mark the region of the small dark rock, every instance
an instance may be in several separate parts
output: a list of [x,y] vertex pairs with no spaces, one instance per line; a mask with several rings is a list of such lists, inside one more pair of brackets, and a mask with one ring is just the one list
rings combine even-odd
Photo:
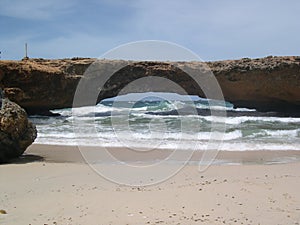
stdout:
[[7,212],[5,210],[1,209],[0,212],[0,214],[7,214]]

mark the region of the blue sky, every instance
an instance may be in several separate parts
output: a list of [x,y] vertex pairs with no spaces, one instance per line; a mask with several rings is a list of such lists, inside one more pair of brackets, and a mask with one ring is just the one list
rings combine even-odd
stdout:
[[161,0],[84,0],[0,0],[0,43],[1,59],[21,59],[24,55],[24,42],[28,43],[30,57],[40,58],[98,57],[116,46],[130,42],[144,40],[160,40],[173,42],[189,49],[196,53],[204,60],[233,59],[245,57],[255,58],[270,55],[300,55],[300,0],[253,0],[249,1],[239,0],[184,0]]

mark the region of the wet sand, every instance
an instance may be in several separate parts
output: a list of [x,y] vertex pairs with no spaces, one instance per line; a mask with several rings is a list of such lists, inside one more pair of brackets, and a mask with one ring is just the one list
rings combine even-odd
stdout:
[[[197,162],[203,153],[199,152],[192,157],[192,161],[174,176],[158,184],[147,186],[127,186],[111,182],[91,169],[85,162],[76,147],[37,145],[32,145],[24,157],[9,164],[0,165],[1,190],[0,201],[0,208],[8,214],[0,214],[0,224],[73,224],[208,224],[300,224],[300,174],[299,151],[223,152],[219,152],[217,160],[228,163],[212,165],[204,171],[199,172]],[[121,159],[132,161],[129,151],[121,148],[113,148],[109,150]],[[166,157],[161,153],[153,151],[147,157],[141,152],[137,160],[146,159],[150,161],[156,157]],[[110,168],[117,168],[121,165],[113,165],[108,162],[106,166]],[[169,163],[161,168],[167,169],[175,164]]]
[[[175,150],[165,149],[157,149],[148,151],[145,149],[141,149],[133,151],[127,148],[109,147],[110,148],[98,147],[88,147],[80,148],[76,146],[45,145],[44,145],[34,144],[26,151],[24,160],[26,161],[26,157],[30,156],[38,156],[43,157],[44,160],[49,162],[64,163],[68,162],[77,163],[86,163],[80,151],[82,151],[86,157],[90,155],[85,153],[96,151],[97,153],[95,159],[90,161],[97,161],[97,159],[101,159],[105,161],[109,162],[112,161],[101,154],[101,150],[106,151],[117,159],[127,162],[130,161],[151,161],[168,159],[168,157]],[[267,164],[293,162],[300,161],[300,148],[299,151],[291,150],[290,151],[284,150],[273,150],[231,151],[222,151],[216,152],[217,154],[213,164]],[[203,156],[203,151],[191,151],[186,154],[191,156],[189,160],[190,164],[198,164]],[[177,161],[182,161],[181,155],[174,159]],[[188,150],[184,150],[186,153]]]

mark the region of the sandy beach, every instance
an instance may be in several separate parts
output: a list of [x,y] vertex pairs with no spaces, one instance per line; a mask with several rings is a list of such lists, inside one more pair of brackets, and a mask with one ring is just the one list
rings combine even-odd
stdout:
[[[251,152],[246,160],[249,164],[219,165],[213,165],[203,172],[199,173],[197,164],[190,163],[174,176],[164,182],[149,186],[132,187],[113,183],[105,179],[94,171],[83,161],[79,152],[73,147],[38,145],[33,145],[27,152],[25,157],[10,164],[0,165],[0,172],[1,182],[0,209],[5,210],[6,214],[0,214],[0,224],[10,225],[61,224],[98,224],[257,224],[300,224],[300,218],[300,164],[297,151],[282,151],[274,152],[275,157],[271,157],[271,152],[267,153],[262,152],[261,156],[255,159]],[[283,155],[294,160],[288,163],[263,163],[263,161]],[[244,161],[247,154],[232,152],[235,156],[234,160]],[[227,156],[222,151],[217,158]],[[114,167],[119,165],[108,165],[106,166]]]
[[1,33],[0,38],[0,225],[224,225],[300,225],[300,28],[300,1],[241,1],[237,0],[225,1],[148,1],[142,0],[118,1],[98,0],[84,1],[64,0],[38,1],[0,0]]

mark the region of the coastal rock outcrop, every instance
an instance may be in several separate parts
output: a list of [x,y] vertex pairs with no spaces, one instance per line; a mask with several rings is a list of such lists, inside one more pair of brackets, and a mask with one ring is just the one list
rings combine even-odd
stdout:
[[0,61],[0,87],[2,87],[5,93],[6,97],[15,102],[26,110],[28,114],[49,114],[49,110],[53,109],[71,107],[75,90],[80,79],[85,70],[95,59],[59,60],[29,59],[31,60],[13,61]]
[[28,121],[26,112],[19,106],[6,98],[1,99],[0,118],[0,163],[6,162],[11,159],[19,156],[23,154],[27,147],[32,144],[35,139],[37,135],[37,131],[35,126],[30,122]]
[[[259,111],[267,111],[290,112],[300,111],[300,57],[293,56],[281,57],[270,57],[251,59],[246,58],[238,60],[230,60],[211,62],[206,63],[216,77],[223,92],[224,98],[236,107],[244,107],[257,109]],[[49,110],[61,108],[72,107],[73,99],[78,83],[86,70],[97,59],[83,58],[75,58],[71,59],[52,60],[38,59],[30,59],[19,61],[0,61],[0,87],[4,88],[6,96],[20,105],[30,114],[48,114]],[[179,68],[184,68],[193,69],[198,67],[200,62],[177,62],[176,67],[168,65],[168,62],[147,62],[131,62],[125,67],[114,74],[101,91],[98,100],[117,95],[124,85],[138,78],[148,76],[160,76],[170,79],[182,87],[189,94],[197,95],[204,97],[202,90],[195,83],[195,81]],[[123,62],[118,60],[103,60],[97,61],[107,67],[112,67]]]

